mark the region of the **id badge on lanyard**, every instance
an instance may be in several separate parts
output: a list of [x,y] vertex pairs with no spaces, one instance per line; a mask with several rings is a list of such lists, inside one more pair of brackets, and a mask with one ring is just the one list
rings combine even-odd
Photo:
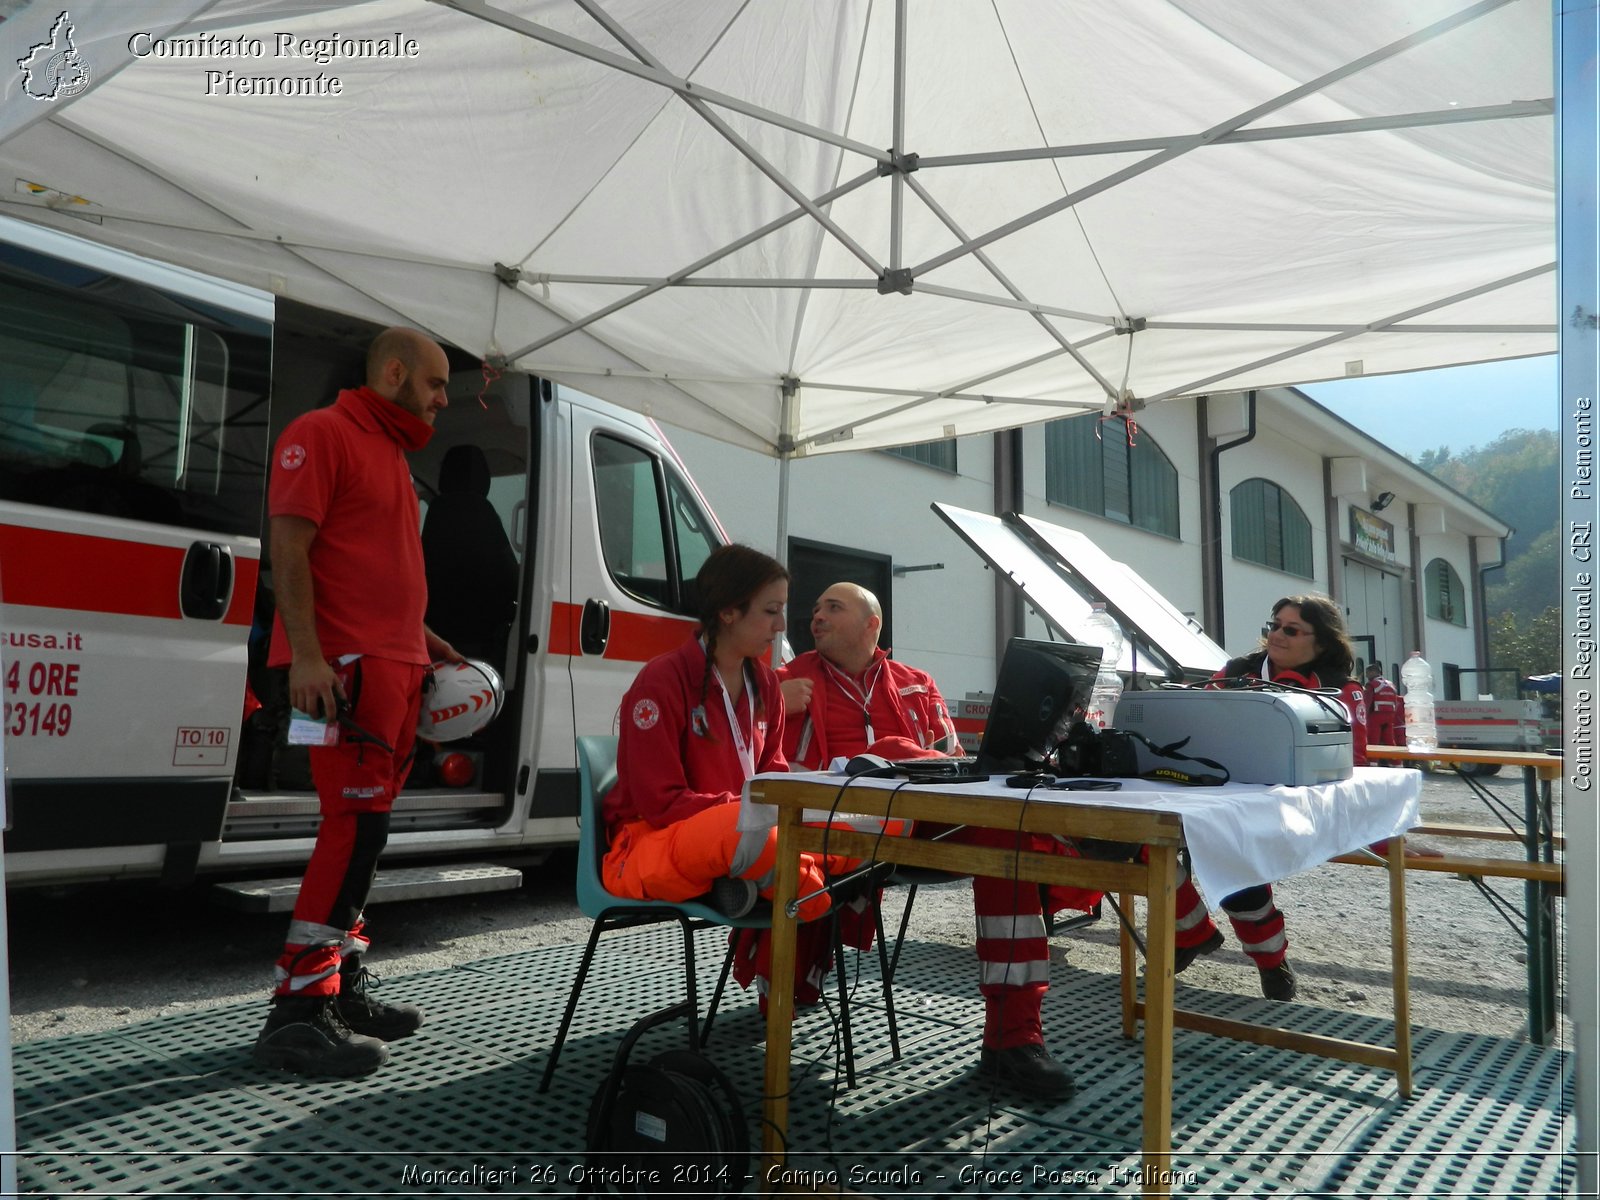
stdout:
[[753,743],[755,728],[754,681],[747,667],[744,671],[745,679],[744,697],[751,733],[750,738],[746,738],[738,720],[733,702],[719,672],[714,672],[724,703],[733,742],[740,761],[744,779],[748,782],[755,774]]
[[846,675],[824,659],[824,666],[837,683],[842,693],[861,710],[864,720],[866,743],[869,747],[877,740],[872,722],[870,708],[874,692],[882,673],[881,663],[873,670],[871,683],[863,689],[859,687]]

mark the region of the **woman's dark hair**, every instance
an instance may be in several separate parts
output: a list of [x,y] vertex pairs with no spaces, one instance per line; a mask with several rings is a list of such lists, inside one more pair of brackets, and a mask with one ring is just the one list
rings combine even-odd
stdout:
[[[1355,657],[1341,610],[1330,597],[1317,594],[1306,594],[1281,598],[1271,607],[1274,619],[1284,607],[1295,606],[1300,610],[1301,618],[1312,630],[1318,649],[1316,657],[1306,666],[1317,675],[1322,686],[1339,686],[1352,677]],[[1261,650],[1266,651],[1266,638],[1262,637]]]
[[710,554],[701,567],[694,582],[693,600],[700,630],[706,641],[706,656],[700,691],[700,706],[705,704],[720,625],[720,614],[727,609],[734,609],[743,614],[749,607],[757,593],[774,582],[791,578],[782,562],[749,546],[735,543],[719,547]]
[[695,579],[693,598],[701,632],[713,640],[718,629],[720,614],[727,608],[745,612],[757,593],[774,581],[790,579],[789,573],[783,564],[766,554],[745,545],[735,543],[718,547],[705,560]]

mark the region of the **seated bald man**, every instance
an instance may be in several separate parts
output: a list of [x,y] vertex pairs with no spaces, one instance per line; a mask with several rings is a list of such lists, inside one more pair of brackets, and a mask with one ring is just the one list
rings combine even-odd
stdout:
[[[913,757],[919,753],[959,754],[956,732],[935,682],[927,673],[888,658],[878,644],[882,626],[882,608],[872,592],[849,582],[830,586],[814,605],[811,627],[815,647],[778,671],[785,702],[785,756],[793,769],[823,769],[835,758],[871,751],[893,758]],[[973,877],[980,990],[987,1006],[979,1074],[1017,1091],[1054,1102],[1065,1101],[1073,1092],[1072,1076],[1043,1046],[1041,1002],[1048,985],[1048,948],[1039,887],[1010,880]],[[968,828],[952,837],[969,844],[1050,851],[1060,848],[1053,838],[1011,831]],[[1062,889],[1070,904],[1083,898],[1075,889]]]

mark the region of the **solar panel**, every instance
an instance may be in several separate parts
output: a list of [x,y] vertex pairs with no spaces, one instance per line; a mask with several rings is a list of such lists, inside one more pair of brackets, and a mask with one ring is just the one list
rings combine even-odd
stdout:
[[1035,518],[1012,515],[1002,518],[938,502],[931,506],[993,568],[1012,581],[1044,619],[1069,639],[1083,640],[1094,601],[1104,601],[1127,635],[1117,669],[1126,674],[1135,671],[1164,674],[1172,678],[1210,676],[1228,660],[1225,651],[1132,569],[1106,555],[1085,535]]

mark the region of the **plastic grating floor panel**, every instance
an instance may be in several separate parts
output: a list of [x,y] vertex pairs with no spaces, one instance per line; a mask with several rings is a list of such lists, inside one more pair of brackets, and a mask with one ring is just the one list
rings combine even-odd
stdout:
[[[363,1081],[314,1081],[256,1069],[247,1054],[266,1012],[261,1003],[175,1015],[112,1032],[14,1046],[19,1176],[28,1195],[384,1196],[585,1194],[579,1178],[589,1109],[632,1022],[683,999],[681,940],[675,925],[613,932],[602,940],[550,1093],[536,1089],[583,946],[552,947],[381,983],[429,1013],[424,1029],[392,1046],[392,1063]],[[836,993],[796,1016],[786,1181],[879,1196],[1140,1194],[1143,1044],[1121,1038],[1117,980],[1057,963],[1043,1018],[1050,1045],[1076,1076],[1078,1093],[1065,1105],[1030,1104],[997,1092],[975,1075],[983,1018],[971,949],[908,941],[895,986],[902,1058],[892,1057],[875,953],[846,952],[858,1086],[844,1089]],[[1177,1030],[1174,1041],[1173,1194],[1229,1196],[1556,1196],[1573,1187],[1571,1066],[1564,1052],[1519,1042],[1415,1028],[1415,1094],[1402,1100],[1390,1072]],[[758,1143],[765,1027],[752,995],[730,983],[705,1052],[728,1076],[741,1099],[752,1144]],[[1391,1023],[1361,1014],[1178,988],[1179,1006],[1242,1020],[1263,1019],[1323,1035],[1386,1043]],[[696,934],[697,978],[702,1014],[721,966],[727,934],[709,929]],[[686,1044],[681,1021],[647,1032],[630,1062]]]
[[1571,1194],[1577,1178],[1570,1154],[1574,1122],[1565,1120],[1573,1111],[1572,1070],[1564,1055],[1524,1044],[1448,1033],[1436,1039],[1427,1056],[1417,1059],[1413,1097],[1397,1102],[1362,1132],[1348,1155],[1331,1170],[1322,1186],[1337,1193],[1428,1197],[1453,1195],[1558,1196]]

